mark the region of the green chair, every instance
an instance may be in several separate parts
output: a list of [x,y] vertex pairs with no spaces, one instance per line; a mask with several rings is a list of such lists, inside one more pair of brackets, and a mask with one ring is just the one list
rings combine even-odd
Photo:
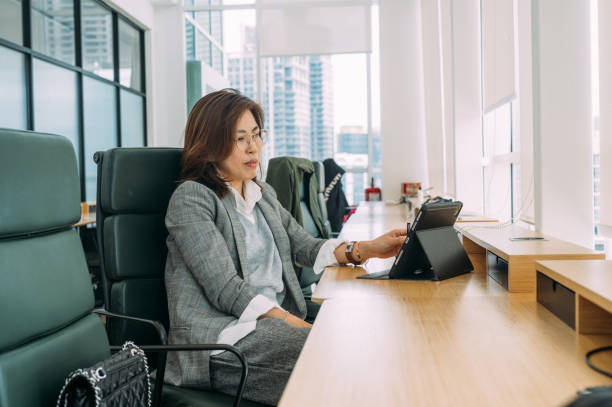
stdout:
[[[60,136],[5,129],[0,130],[0,407],[30,407],[53,406],[67,375],[73,370],[89,366],[109,356],[111,351],[104,326],[99,316],[92,314],[94,303],[93,291],[82,246],[77,233],[71,226],[80,219],[80,190],[76,157],[72,144],[68,139]],[[201,350],[224,349],[237,354],[243,365],[242,379],[246,379],[247,367],[244,358],[236,348],[222,345],[162,345],[142,348],[149,352],[164,352],[168,350]],[[152,321],[138,320],[144,324],[161,326]],[[236,399],[238,403],[243,388],[241,384]],[[200,405],[186,402],[171,405]],[[156,334],[162,338],[164,333],[161,328]],[[153,401],[155,406],[160,404],[158,398]]]
[[[96,217],[98,240],[101,261],[106,310],[138,317],[160,321],[168,328],[167,304],[163,277],[167,253],[166,241],[167,233],[164,221],[166,210],[171,196],[178,184],[181,148],[118,148],[96,153],[94,159],[98,165],[98,185]],[[163,406],[230,406],[235,398],[217,392],[181,388],[156,381],[154,393],[161,397]],[[107,324],[110,343],[117,346],[128,340],[132,340],[138,344],[158,344],[161,340],[156,330],[131,322],[116,320]],[[165,370],[165,354],[156,361],[152,361],[151,365],[157,364],[159,373]],[[249,401],[243,401],[242,406],[256,406],[260,405]]]
[[68,139],[59,136],[4,129],[0,129],[0,407],[53,406],[65,379],[72,370],[90,365],[111,355],[103,325],[98,316],[90,314],[94,304],[93,292],[82,247],[77,233],[71,226],[80,219],[80,191],[76,157],[72,145]]

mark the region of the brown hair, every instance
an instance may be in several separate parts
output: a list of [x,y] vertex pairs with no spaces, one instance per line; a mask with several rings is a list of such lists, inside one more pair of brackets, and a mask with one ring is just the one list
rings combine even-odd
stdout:
[[263,128],[264,117],[262,108],[258,104],[235,89],[224,89],[206,95],[196,102],[189,115],[185,130],[185,141],[181,159],[181,170],[179,183],[189,180],[199,182],[211,188],[219,197],[223,197],[228,191],[225,181],[218,173],[216,165],[227,158],[232,152],[235,147],[235,132],[238,120],[245,111],[249,110],[260,128]]

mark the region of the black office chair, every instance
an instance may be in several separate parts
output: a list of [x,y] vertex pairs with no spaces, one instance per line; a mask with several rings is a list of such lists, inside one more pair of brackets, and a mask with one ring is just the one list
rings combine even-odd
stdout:
[[[62,136],[4,129],[0,130],[0,260],[0,407],[34,407],[55,405],[58,396],[65,379],[71,371],[89,366],[109,356],[111,351],[104,326],[99,316],[91,314],[94,304],[93,291],[82,246],[77,233],[72,227],[80,218],[80,190],[76,157],[71,142]],[[243,364],[242,379],[236,402],[240,399],[247,373],[247,366],[243,356],[236,348],[224,345],[166,345],[141,347],[148,352],[162,352],[170,350],[207,350],[224,349],[236,354]],[[152,331],[163,343],[164,331],[162,326],[152,321],[103,312],[110,318],[126,318],[161,329]],[[203,405],[200,401],[191,403],[189,398],[176,396],[167,406]],[[201,394],[194,390],[173,390],[182,395],[187,391],[194,400]],[[158,407],[161,398],[155,397],[153,405]]]
[[[175,148],[117,148],[95,154],[95,160],[98,165],[98,187],[96,220],[103,279],[106,310],[159,321],[168,329],[168,311],[163,277],[167,254],[166,239],[168,233],[165,227],[164,219],[169,200],[178,183],[181,149]],[[217,392],[176,387],[161,383],[158,379],[155,384],[154,393],[166,406],[229,406],[234,401],[233,397]],[[110,321],[107,325],[110,343],[117,346],[130,339],[138,344],[158,344],[160,340],[157,331],[128,321]],[[165,353],[157,360],[153,359],[151,365],[158,365],[158,378],[165,368]],[[260,404],[242,400],[242,406],[259,406]]]

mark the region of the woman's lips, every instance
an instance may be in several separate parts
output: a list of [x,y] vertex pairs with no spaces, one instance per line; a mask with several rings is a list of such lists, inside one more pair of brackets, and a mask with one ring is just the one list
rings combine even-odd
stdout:
[[256,168],[258,163],[258,161],[248,161],[250,162],[246,162],[245,165],[251,168]]

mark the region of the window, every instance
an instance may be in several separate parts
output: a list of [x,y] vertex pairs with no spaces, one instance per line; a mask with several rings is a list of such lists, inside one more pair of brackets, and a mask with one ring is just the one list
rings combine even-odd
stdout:
[[[237,88],[245,95],[259,102],[264,110],[265,123],[269,136],[262,155],[264,167],[269,159],[276,156],[295,156],[317,161],[333,158],[348,171],[343,182],[350,204],[357,204],[364,199],[364,192],[370,176],[375,176],[379,183],[382,174],[380,137],[369,137],[369,119],[367,53],[319,55],[290,55],[258,57],[257,14],[260,10],[253,0],[243,7],[223,7],[230,4],[245,4],[244,0],[223,1],[201,0],[185,0],[186,51],[189,61],[199,61],[200,68],[191,73],[188,62],[188,95],[197,94],[198,99],[210,90],[230,87]],[[354,141],[343,141],[341,152],[339,135],[343,127],[358,128],[358,146],[344,149]],[[195,97],[188,96],[190,106]],[[295,6],[287,3],[288,8]]]
[[116,104],[115,89],[113,86],[86,76],[83,80],[83,85],[84,113],[83,117],[85,138],[85,168],[86,190],[86,201],[95,200],[96,194],[96,166],[92,159],[96,151],[102,151],[118,146],[117,135],[117,127]]
[[[199,60],[204,62],[220,75],[224,74],[223,30],[223,16],[221,11],[198,11],[196,12],[186,12],[186,34],[187,60]],[[210,5],[211,3],[204,1],[185,0],[185,6],[200,5],[198,4]]]
[[144,88],[141,77],[141,38],[141,31],[121,19],[119,21],[119,80],[121,85],[132,88],[141,92]]
[[521,190],[520,171],[519,138],[514,134],[516,127],[514,114],[515,102],[509,102],[483,115],[483,149],[484,201],[485,215],[504,221],[512,221],[517,217],[521,209],[520,190]]
[[42,0],[31,0],[32,38],[32,48],[37,51],[69,64],[75,64],[75,46],[73,0],[63,0],[51,2]]
[[77,96],[77,76],[75,72],[61,68],[53,64],[35,58],[33,69],[34,106],[35,130],[45,132],[62,135],[70,139],[75,147],[76,152],[79,148],[78,140],[79,126]]
[[27,128],[26,88],[24,69],[25,68],[24,55],[18,52],[15,52],[5,47],[0,46],[0,78],[0,86],[2,90],[0,93],[0,126],[10,128],[23,129]]
[[145,136],[145,116],[144,107],[145,101],[143,97],[123,89],[120,91],[121,119],[121,146],[134,147],[141,146]]
[[105,7],[99,4],[94,0],[82,0],[81,7],[82,42],[83,64],[83,68],[95,73],[107,79],[114,80],[113,59],[114,54],[113,45],[113,35],[112,12]]
[[0,0],[0,37],[22,46],[23,41],[22,26],[22,5],[20,0]]
[[[32,130],[57,134],[67,137],[75,146],[81,177],[81,200],[95,201],[96,167],[93,161],[93,152],[120,145],[143,146],[146,139],[144,77],[144,51],[143,32],[122,16],[98,0],[31,0],[22,2],[15,0],[0,0],[0,127]],[[21,9],[24,5],[31,8],[23,25]],[[74,20],[80,15],[80,24]]]

